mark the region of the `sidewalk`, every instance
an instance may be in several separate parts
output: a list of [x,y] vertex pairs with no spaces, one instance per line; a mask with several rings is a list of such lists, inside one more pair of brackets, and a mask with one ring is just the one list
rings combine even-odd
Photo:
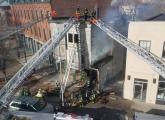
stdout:
[[165,105],[153,104],[149,104],[137,101],[133,101],[134,103],[133,105],[132,103],[131,109],[133,109],[137,111],[146,112],[150,112],[152,110],[165,110]]

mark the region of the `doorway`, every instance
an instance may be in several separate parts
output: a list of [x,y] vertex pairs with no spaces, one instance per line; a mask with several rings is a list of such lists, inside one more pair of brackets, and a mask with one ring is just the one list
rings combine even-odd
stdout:
[[141,79],[135,79],[134,82],[134,99],[136,99],[142,101],[146,101],[147,86],[147,80]]

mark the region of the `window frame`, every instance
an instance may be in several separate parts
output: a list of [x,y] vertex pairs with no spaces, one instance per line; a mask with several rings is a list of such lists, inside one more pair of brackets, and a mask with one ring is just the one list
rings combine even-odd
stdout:
[[[74,34],[74,43],[78,44],[79,42],[79,35],[78,34]],[[76,38],[77,35],[77,40]]]
[[165,42],[164,40],[163,44],[162,57],[163,58],[165,58]]
[[[68,34],[68,42],[70,43],[74,43],[73,35],[75,34],[69,33]],[[70,40],[70,38],[71,38],[71,39]]]
[[[150,52],[151,49],[151,40],[139,40],[139,46]],[[140,45],[142,41],[144,43],[147,45],[147,43],[150,43],[149,46],[149,49],[147,49],[148,47],[144,46],[146,47],[144,47]]]

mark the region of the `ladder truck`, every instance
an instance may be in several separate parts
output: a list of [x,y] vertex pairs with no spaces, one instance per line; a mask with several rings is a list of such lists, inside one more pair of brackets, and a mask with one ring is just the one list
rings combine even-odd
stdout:
[[[66,22],[68,23],[66,27],[60,32],[54,36],[44,44],[36,54],[18,71],[9,81],[0,91],[0,109],[8,105],[13,96],[13,95],[21,84],[30,73],[31,75],[31,73],[35,67],[41,63],[52,51],[52,50],[58,46],[61,40],[65,35],[70,28],[75,24],[77,19],[73,18],[71,18]],[[110,37],[112,38],[125,47],[129,50],[131,51],[139,57],[150,65],[151,65],[152,68],[164,78],[165,78],[165,62],[155,55],[149,52],[135,43],[125,37],[114,29],[109,25],[106,24],[100,20],[94,19],[96,18],[91,18],[91,20],[90,21],[97,26],[102,30]],[[70,70],[70,65],[69,65],[67,74],[65,82],[66,80],[67,82],[68,75],[67,75]],[[63,89],[64,91],[65,89],[65,84]]]

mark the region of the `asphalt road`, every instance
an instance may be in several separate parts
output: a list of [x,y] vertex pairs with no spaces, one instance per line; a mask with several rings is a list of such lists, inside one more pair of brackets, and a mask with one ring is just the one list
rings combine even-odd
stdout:
[[[67,114],[67,113],[71,113],[76,114],[82,116],[86,115],[84,114],[89,114],[90,117],[94,118],[94,120],[125,120],[125,114],[127,114],[123,111],[107,108],[103,107],[99,108],[87,108],[83,107],[85,108],[71,107],[66,107],[68,108],[64,107],[66,108],[61,108],[57,111],[54,112],[63,112]],[[54,107],[54,109],[59,105],[60,101],[59,97],[53,96],[52,95],[46,98],[46,100],[47,102],[52,104]]]

